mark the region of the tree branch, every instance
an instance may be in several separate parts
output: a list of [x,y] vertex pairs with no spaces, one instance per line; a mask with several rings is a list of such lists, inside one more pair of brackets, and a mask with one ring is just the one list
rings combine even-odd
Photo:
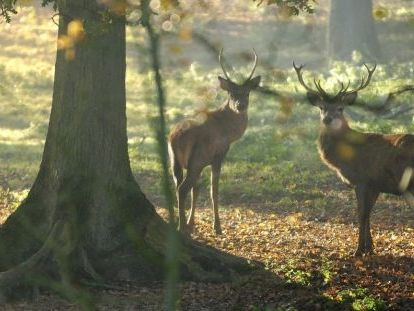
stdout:
[[[395,105],[395,101],[397,96],[402,94],[406,92],[414,92],[414,85],[408,85],[401,87],[397,90],[389,93],[386,99],[383,103],[379,104],[376,104],[372,105],[358,99],[355,105],[367,111],[378,114],[385,114],[391,112],[392,105]],[[389,114],[389,118],[397,115],[400,114],[400,113],[396,114]],[[411,109],[409,109],[405,111],[409,111]]]

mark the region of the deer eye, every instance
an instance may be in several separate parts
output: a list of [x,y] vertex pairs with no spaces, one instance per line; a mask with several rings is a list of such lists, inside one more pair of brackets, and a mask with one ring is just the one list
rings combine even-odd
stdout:
[[341,112],[343,112],[344,108],[342,107],[338,107],[338,111]]

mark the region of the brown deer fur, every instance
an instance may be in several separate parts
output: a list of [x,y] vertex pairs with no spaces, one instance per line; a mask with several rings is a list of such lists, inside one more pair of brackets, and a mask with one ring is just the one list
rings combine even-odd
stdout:
[[308,91],[307,95],[310,103],[320,109],[321,120],[320,133],[318,140],[318,150],[322,161],[335,171],[342,180],[355,188],[358,207],[359,233],[358,246],[355,255],[359,256],[373,251],[373,244],[370,229],[370,213],[380,193],[388,193],[398,195],[407,195],[414,194],[414,185],[411,181],[411,176],[414,165],[414,136],[407,134],[386,135],[371,133],[361,133],[350,128],[343,114],[344,107],[353,103],[357,96],[357,91],[367,86],[375,69],[368,70],[369,74],[367,80],[362,79],[360,87],[356,90],[347,92],[347,88],[342,85],[341,91],[335,96],[329,95],[321,88],[320,83],[315,82],[318,91],[314,91],[304,83],[300,72],[303,66],[298,67],[294,65],[300,82]]
[[[260,82],[260,76],[252,78],[257,62],[257,57],[255,53],[255,65],[248,79],[241,85],[232,82],[222,66],[226,78],[218,77],[221,88],[229,93],[229,98],[216,110],[202,113],[198,115],[198,120],[186,120],[176,125],[172,130],[169,136],[169,146],[170,160],[177,190],[177,197],[179,213],[179,230],[184,231],[193,227],[198,187],[197,182],[204,167],[211,165],[211,193],[214,215],[214,229],[217,234],[221,234],[221,228],[218,211],[218,185],[222,162],[231,144],[242,136],[247,128],[249,96],[250,91],[258,86]],[[185,220],[185,210],[184,201],[191,188],[192,192],[192,201],[190,213],[186,227]],[[186,176],[183,178],[183,169],[186,169]]]

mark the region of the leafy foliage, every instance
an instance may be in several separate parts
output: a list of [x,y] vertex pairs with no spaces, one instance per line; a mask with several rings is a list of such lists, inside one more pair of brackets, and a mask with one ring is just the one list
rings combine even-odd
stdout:
[[16,14],[17,14],[15,7],[17,0],[0,0],[0,15],[9,23],[11,20],[11,15]]
[[57,11],[57,0],[42,0],[41,5],[44,7],[49,5],[53,5],[52,6],[55,11]]
[[[316,0],[253,0],[253,2],[257,2],[257,6],[260,6],[264,1],[268,5],[276,5],[281,8],[287,10],[288,14],[293,15],[299,15],[300,12],[313,13],[314,11],[312,4]],[[0,0],[0,15],[7,23],[11,23],[11,16],[17,13],[16,6],[19,0]],[[127,1],[123,0],[124,1],[115,1],[103,2],[109,5],[110,10],[116,13],[120,8],[120,12],[131,14],[131,9],[138,9]],[[160,6],[163,11],[171,10],[178,7],[180,4],[180,0],[160,0]],[[56,12],[58,8],[58,4],[56,0],[40,0],[42,6],[52,5],[53,8]],[[128,8],[127,12],[124,8]],[[207,2],[205,5],[208,6]]]
[[345,305],[349,306],[351,310],[360,311],[382,311],[388,309],[386,305],[383,300],[375,298],[369,294],[367,289],[363,288],[358,288],[356,289],[351,289],[340,291],[337,296],[338,300]]
[[275,5],[283,9],[286,9],[288,14],[293,15],[299,15],[300,12],[304,12],[309,13],[309,14],[314,13],[314,9],[313,5],[317,2],[314,0],[253,0],[255,3],[256,1],[258,6],[262,5],[264,2],[268,5]]
[[[11,16],[18,13],[17,12],[16,7],[19,3],[19,1],[17,0],[0,0],[0,17],[4,19],[7,23],[11,23]],[[53,8],[56,12],[57,8],[57,0],[37,0],[42,2],[40,3],[43,7],[48,5],[52,5]],[[34,1],[36,0],[30,0],[31,1],[29,2]]]

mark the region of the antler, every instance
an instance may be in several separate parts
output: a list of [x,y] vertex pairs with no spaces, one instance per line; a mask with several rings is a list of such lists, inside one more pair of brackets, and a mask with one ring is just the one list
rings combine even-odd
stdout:
[[219,57],[219,62],[223,71],[224,75],[226,79],[231,81],[231,79],[230,79],[226,70],[222,62],[222,58],[223,48],[220,50]]
[[[231,81],[231,80],[225,68],[222,59],[224,58],[222,57],[223,51],[223,47],[220,51],[219,56],[219,61],[225,77],[226,79]],[[252,70],[249,76],[246,80],[245,82],[249,81],[252,77],[254,73],[257,66],[258,61],[258,57],[255,50],[253,48],[254,58],[254,65]]]
[[[350,91],[347,91],[347,90],[349,86],[350,82],[349,82],[347,87],[345,89],[341,88],[341,89],[336,96],[336,97],[339,96],[349,95],[350,94],[355,93],[365,88],[369,85],[370,82],[377,65],[375,64],[373,68],[371,70],[364,62],[364,65],[366,68],[368,72],[368,75],[366,79],[365,78],[364,76],[362,77],[360,85],[354,90]],[[344,85],[341,82],[342,86]]]
[[348,80],[348,83],[346,87],[345,87],[343,82],[339,81],[337,81],[341,84],[341,88],[335,96],[333,96],[333,99],[337,99],[337,98],[341,97],[346,94],[348,87],[349,89],[350,84],[350,80]]
[[[319,94],[319,91],[318,84],[315,79],[314,82],[318,90],[318,91],[313,90],[312,88],[307,85],[306,84],[303,79],[303,74],[301,71],[304,67],[304,65],[296,66],[294,60],[293,62],[293,66],[296,72],[300,83],[307,91],[315,94]],[[320,86],[320,84],[319,82],[319,86],[322,91],[322,89]]]
[[253,49],[254,57],[254,65],[252,70],[249,76],[246,80],[246,82],[250,80],[252,78],[256,68],[257,67],[258,57],[256,53],[255,49]]
[[325,98],[329,98],[330,97],[328,93],[323,89],[321,85],[321,81],[320,80],[316,81],[316,79],[314,79],[314,83],[318,91],[318,92],[321,96]]
[[301,84],[307,91],[312,93],[317,94],[325,98],[336,99],[350,94],[355,93],[367,87],[369,84],[376,68],[376,63],[371,70],[364,62],[364,66],[368,69],[368,75],[366,79],[362,77],[360,85],[356,89],[351,91],[347,91],[350,85],[350,80],[345,88],[344,82],[340,82],[341,88],[335,96],[331,96],[322,88],[320,80],[316,81],[314,78],[314,83],[316,87],[316,91],[311,88],[304,82],[301,70],[303,69],[304,65],[296,66],[294,61],[293,66],[297,74],[298,79]]

